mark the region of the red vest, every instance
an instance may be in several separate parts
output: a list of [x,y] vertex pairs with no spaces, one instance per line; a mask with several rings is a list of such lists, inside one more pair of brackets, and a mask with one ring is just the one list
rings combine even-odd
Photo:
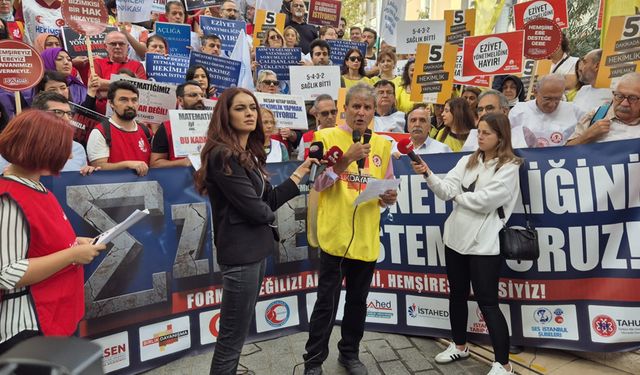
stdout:
[[[19,205],[29,225],[29,243],[27,258],[31,259],[48,255],[73,246],[76,240],[76,236],[72,227],[54,195],[50,192],[43,193],[17,182],[4,178],[0,178],[0,195],[9,194]],[[69,265],[48,278],[29,287],[29,291],[33,300],[40,328],[45,336],[69,336],[74,333],[80,320],[84,314],[84,275],[82,266]]]
[[[110,128],[111,139],[110,152],[108,160],[109,163],[115,163],[123,161],[143,161],[149,165],[150,160],[151,148],[145,133],[141,127],[145,125],[137,124],[137,131],[130,132],[122,130],[110,123],[111,129]],[[101,123],[95,127],[104,135],[104,129]]]
[[164,128],[165,129],[168,143],[169,151],[169,160],[174,161],[172,160],[177,160],[184,159],[184,157],[176,157],[172,140],[172,131],[170,121],[166,120],[163,124]]

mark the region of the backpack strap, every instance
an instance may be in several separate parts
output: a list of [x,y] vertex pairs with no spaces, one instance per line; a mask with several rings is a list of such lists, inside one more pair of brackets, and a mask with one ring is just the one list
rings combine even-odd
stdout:
[[[102,127],[102,133],[108,148],[111,148],[111,123],[108,121],[101,123]],[[151,146],[152,140],[152,135],[148,127],[144,125],[140,124],[137,125],[142,129],[145,134],[145,136]]]

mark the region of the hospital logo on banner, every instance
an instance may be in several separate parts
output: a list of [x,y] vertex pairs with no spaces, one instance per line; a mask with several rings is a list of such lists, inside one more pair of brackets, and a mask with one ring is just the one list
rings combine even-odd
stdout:
[[256,304],[256,331],[259,333],[299,325],[299,316],[297,295],[271,300],[261,301]]
[[407,295],[406,297],[407,315],[407,325],[410,326],[426,327],[450,330],[449,312],[448,307],[449,303],[447,299],[440,298],[422,297]]
[[177,318],[141,327],[139,330],[140,344],[140,353],[141,361],[145,361],[185,350],[191,347],[190,321],[188,316]]
[[219,332],[220,310],[218,309],[209,311],[203,312],[199,314],[200,340],[201,345],[211,344],[216,342],[218,337]]
[[579,340],[576,309],[575,305],[547,305],[543,306],[537,305],[526,305],[521,307],[522,314],[523,334],[524,337],[551,339],[574,340]]
[[594,342],[606,343],[625,342],[633,342],[640,341],[640,307],[599,306],[589,305],[589,317],[591,324],[591,340]]
[[380,293],[370,292],[367,298],[367,313],[366,322],[372,323],[393,324],[397,324],[397,297],[395,294],[387,293]]

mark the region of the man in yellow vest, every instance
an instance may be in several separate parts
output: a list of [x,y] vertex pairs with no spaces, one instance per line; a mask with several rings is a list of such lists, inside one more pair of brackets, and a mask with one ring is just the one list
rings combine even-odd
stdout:
[[[354,201],[365,188],[369,179],[394,179],[391,157],[391,142],[373,133],[368,143],[363,139],[354,143],[354,133],[364,134],[375,114],[375,93],[369,85],[357,84],[347,91],[345,103],[346,125],[318,130],[314,135],[314,141],[322,142],[326,151],[337,145],[344,153],[337,163],[316,179],[313,187],[318,193],[317,216],[317,234],[309,237],[310,243],[316,241],[321,249],[317,299],[311,316],[309,338],[305,347],[305,374],[322,374],[322,364],[329,354],[328,343],[337,312],[342,280],[346,278],[346,300],[341,328],[342,338],[338,344],[339,354],[338,362],[351,374],[367,374],[367,369],[358,357],[359,345],[363,335],[366,315],[366,301],[380,247],[379,229],[380,221],[380,208],[395,204],[397,197],[396,190],[388,190],[375,199],[354,206]],[[361,167],[356,162],[362,158],[364,162]]]

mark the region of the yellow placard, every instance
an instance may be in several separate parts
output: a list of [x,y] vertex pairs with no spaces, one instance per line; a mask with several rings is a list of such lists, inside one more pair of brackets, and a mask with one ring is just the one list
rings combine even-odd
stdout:
[[475,34],[476,9],[459,10],[445,10],[444,14],[446,38],[445,41],[448,43],[456,44],[461,47],[463,43],[463,38],[476,35]]
[[447,43],[443,45],[418,44],[416,51],[416,58],[413,77],[411,84],[411,101],[442,104],[451,97],[452,92],[456,58],[458,46],[456,45]]
[[336,125],[339,126],[344,125],[346,124],[345,109],[346,95],[347,89],[345,88],[339,88],[337,102],[337,109],[338,111],[336,119]]
[[603,47],[603,51],[594,87],[599,88],[609,88],[614,86],[622,75],[631,72],[640,72],[640,53],[638,49],[640,42],[638,38],[640,34],[640,15],[633,16],[620,16],[612,17],[608,25],[607,39]]
[[601,41],[601,48],[605,49],[605,41],[610,30],[609,27],[612,17],[619,16],[628,16],[640,14],[640,0],[600,0],[603,2],[602,7],[602,18]]
[[491,34],[503,9],[505,4],[505,0],[475,0],[475,8],[477,11],[475,30],[475,36],[486,35]]
[[284,33],[285,23],[286,19],[286,15],[282,13],[278,13],[272,12],[262,9],[257,9],[256,11],[253,40],[253,46],[257,47],[262,45],[262,41],[264,38],[264,33],[270,29],[275,28],[282,34]]

